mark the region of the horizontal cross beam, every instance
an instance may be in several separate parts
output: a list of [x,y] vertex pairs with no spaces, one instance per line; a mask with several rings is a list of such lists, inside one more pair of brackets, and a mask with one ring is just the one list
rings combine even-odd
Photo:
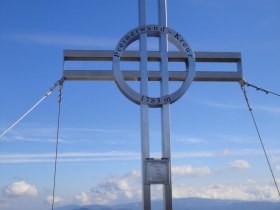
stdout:
[[[113,51],[109,50],[64,50],[64,61],[112,61],[113,55]],[[236,62],[236,63],[241,61],[241,53],[237,52],[195,52],[196,62]],[[139,51],[124,51],[122,55],[121,60],[126,61],[140,61],[140,55]],[[184,61],[186,58],[186,54],[179,51],[168,51],[168,57],[169,61]],[[147,53],[148,61],[160,61],[160,51],[148,51]]]
[[[112,70],[64,70],[64,79],[67,80],[115,80]],[[243,77],[241,72],[230,72],[222,71],[224,72],[216,71],[196,71],[196,75],[193,81],[228,81],[237,82],[241,81]],[[123,76],[125,80],[132,81],[140,81],[140,71],[130,70],[131,71],[125,70],[127,71],[123,71]],[[187,72],[177,71],[169,71],[169,81],[184,81],[186,77]],[[148,81],[161,81],[161,73],[158,71],[148,71]]]
[[[237,69],[236,71],[205,71],[197,70],[195,75],[194,81],[232,81],[239,82],[243,77],[241,65],[241,54],[237,52],[195,52],[195,56],[196,62],[207,62],[211,63],[215,62],[220,63],[236,63]],[[64,61],[112,61],[113,55],[113,51],[105,50],[65,50],[64,53]],[[100,70],[96,69],[90,70],[63,70],[63,76],[65,80],[115,80],[112,70]],[[168,60],[174,62],[182,62],[186,60],[185,54],[179,51],[168,51]],[[122,56],[121,61],[140,61],[139,51],[125,51]],[[125,80],[136,81],[140,81],[140,72],[135,70],[127,70],[122,72]],[[186,71],[169,71],[169,81],[184,81],[186,77]],[[148,71],[148,79],[151,81],[161,81],[161,73],[158,71]],[[150,51],[147,53],[148,61],[160,61],[160,52],[156,51]]]

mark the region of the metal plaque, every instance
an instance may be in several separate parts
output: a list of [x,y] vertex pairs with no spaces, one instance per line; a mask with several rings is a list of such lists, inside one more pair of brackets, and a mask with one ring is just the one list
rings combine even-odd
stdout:
[[146,183],[149,184],[168,184],[170,183],[169,166],[169,159],[155,159],[149,158],[147,159],[146,160]]

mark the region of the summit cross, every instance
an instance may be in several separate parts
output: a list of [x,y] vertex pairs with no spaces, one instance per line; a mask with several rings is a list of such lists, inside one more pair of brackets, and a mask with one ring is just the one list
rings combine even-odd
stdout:
[[[122,93],[130,100],[140,106],[141,126],[141,151],[142,173],[142,197],[144,210],[151,210],[151,185],[155,184],[159,184],[163,185],[163,209],[168,210],[172,210],[171,152],[170,149],[170,105],[178,100],[187,90],[193,81],[209,81],[239,82],[243,79],[241,60],[241,54],[237,52],[197,52],[193,51],[188,43],[181,34],[172,29],[167,26],[167,4],[166,0],[158,0],[158,25],[147,24],[146,6],[146,0],[138,0],[139,12],[139,26],[129,31],[119,41],[115,49],[111,51],[105,50],[64,50],[64,63],[70,61],[113,61],[112,69],[108,70],[101,70],[97,69],[87,70],[71,70],[63,69],[63,76],[64,80],[114,80]],[[162,151],[161,158],[156,159],[150,156],[149,112],[151,108],[161,108],[161,137]],[[196,62],[219,63],[236,63],[236,71],[200,71],[195,69]],[[155,37],[159,39],[159,44],[158,51],[148,51],[147,45],[149,37]],[[121,70],[126,61],[139,62],[139,70]],[[152,91],[149,85],[149,81],[160,81],[159,93],[155,96],[151,94]],[[184,70],[172,71],[168,68],[170,62],[180,62],[184,63]],[[133,51],[125,49],[131,44],[139,39],[139,50]],[[148,69],[148,62],[159,62],[159,69],[155,71]],[[127,81],[140,81],[140,90],[136,90],[129,85]],[[170,82],[176,82],[180,84],[179,88],[173,92],[170,91]],[[177,50],[173,51],[169,51],[169,46],[170,42]]]

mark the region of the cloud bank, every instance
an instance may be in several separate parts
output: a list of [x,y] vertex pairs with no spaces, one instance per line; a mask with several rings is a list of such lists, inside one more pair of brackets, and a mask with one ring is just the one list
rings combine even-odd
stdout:
[[35,185],[32,185],[24,181],[17,181],[19,182],[14,182],[5,187],[4,191],[3,189],[4,195],[5,195],[9,197],[28,196],[36,196],[38,195],[38,191]]

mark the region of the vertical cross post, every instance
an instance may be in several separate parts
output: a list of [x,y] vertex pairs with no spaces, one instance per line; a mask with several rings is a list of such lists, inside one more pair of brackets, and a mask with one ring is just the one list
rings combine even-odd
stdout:
[[[145,171],[146,173],[145,167],[146,167],[145,163],[146,159],[150,157],[150,148],[149,140],[150,142],[149,131],[149,106],[146,104],[141,104],[140,107],[141,130],[141,150],[142,158],[141,156],[142,176],[142,190],[143,210],[151,210],[151,194],[150,185],[147,184],[145,180],[146,178]],[[144,95],[148,95],[148,83],[147,64],[148,60],[147,55],[147,34],[141,34],[139,40],[140,62],[141,75],[140,88],[140,93]],[[146,0],[138,0],[139,16],[139,26],[146,25]]]
[[[150,186],[145,179],[147,175],[147,171],[146,159],[150,157],[149,146],[149,106],[145,104],[140,104],[141,122],[141,134],[142,166],[142,183],[143,205],[144,210],[151,210],[151,191]],[[167,175],[169,178],[169,182],[163,185],[163,201],[165,210],[172,210],[172,196],[171,173],[171,166],[170,159],[171,155],[170,150],[170,130],[169,115],[170,103],[161,106],[161,128],[162,150],[162,157],[168,160],[168,167]],[[168,39],[167,34],[161,34],[159,39],[160,63],[161,78],[160,87],[160,93],[161,97],[169,94],[168,81],[169,83],[168,62]],[[142,34],[139,41],[140,59],[141,78],[140,87],[140,91],[142,95],[148,95],[147,55],[147,34]],[[166,0],[158,0],[158,24],[161,26],[167,27],[167,5]],[[146,0],[139,0],[139,26],[145,25],[147,24],[146,15]]]
[[[163,185],[163,194],[164,210],[172,210],[172,196],[171,173],[171,163],[170,140],[170,123],[169,116],[170,104],[163,104],[161,108],[161,127],[162,149],[162,157],[169,160],[168,174],[170,182]],[[160,90],[161,92],[161,96],[168,95],[169,93],[169,89],[168,84],[169,80],[168,65],[168,57],[167,53],[168,49],[168,39],[167,34],[161,34],[159,41],[159,48],[161,56],[160,67],[162,77]],[[158,21],[161,26],[167,27],[167,4],[166,0],[158,0]]]

